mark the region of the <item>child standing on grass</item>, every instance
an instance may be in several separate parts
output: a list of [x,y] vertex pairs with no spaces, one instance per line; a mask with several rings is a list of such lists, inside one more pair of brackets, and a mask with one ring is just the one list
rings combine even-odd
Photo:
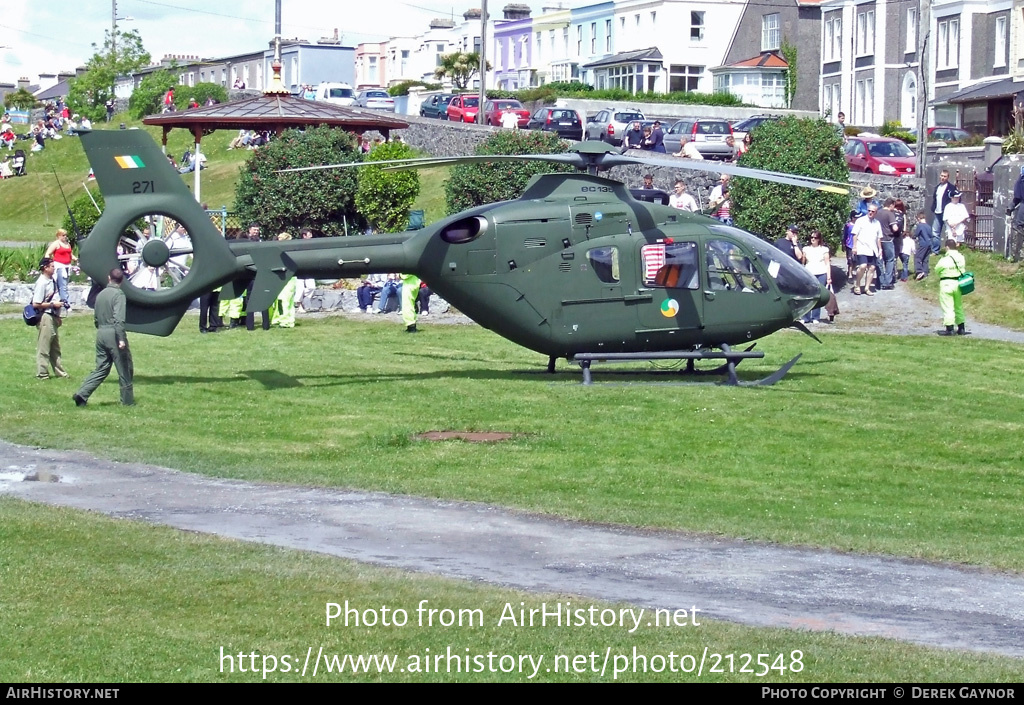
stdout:
[[900,279],[901,282],[907,282],[909,277],[910,269],[909,262],[915,256],[916,246],[913,234],[908,230],[904,229],[901,243],[900,258],[901,262]]
[[926,221],[927,217],[925,211],[918,211],[917,216],[917,223],[913,234],[915,241],[915,279],[918,281],[922,280],[929,275],[929,257],[931,253],[932,230],[930,225]]

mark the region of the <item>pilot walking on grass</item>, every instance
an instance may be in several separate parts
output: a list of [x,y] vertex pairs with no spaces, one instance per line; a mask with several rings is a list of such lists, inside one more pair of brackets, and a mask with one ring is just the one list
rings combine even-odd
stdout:
[[112,364],[116,367],[119,378],[121,404],[128,406],[134,405],[133,384],[134,367],[125,331],[126,298],[121,286],[125,277],[124,272],[119,268],[114,268],[109,274],[107,287],[97,295],[94,312],[95,324],[97,329],[96,346],[96,369],[87,376],[78,392],[71,396],[77,406],[84,407],[90,396],[108,376]]

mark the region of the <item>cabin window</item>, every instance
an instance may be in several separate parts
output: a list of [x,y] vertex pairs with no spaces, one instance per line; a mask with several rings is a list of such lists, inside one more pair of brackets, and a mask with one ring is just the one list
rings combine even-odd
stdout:
[[713,291],[738,291],[748,293],[764,293],[769,291],[769,286],[745,252],[735,243],[719,240],[712,240],[707,242],[707,265],[709,289]]
[[684,289],[699,289],[699,273],[696,242],[679,242],[677,243],[656,243],[643,246],[641,251],[643,266],[643,279],[645,286]]
[[441,240],[453,244],[462,244],[470,242],[474,240],[482,234],[487,228],[487,220],[481,217],[478,216],[462,219],[445,227],[440,233]]
[[602,282],[609,283],[617,283],[620,281],[619,258],[618,247],[603,247],[589,250],[587,256],[591,268]]

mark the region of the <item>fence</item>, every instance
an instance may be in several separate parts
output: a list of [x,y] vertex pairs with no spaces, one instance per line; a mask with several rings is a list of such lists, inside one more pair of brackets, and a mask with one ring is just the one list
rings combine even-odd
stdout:
[[956,187],[961,193],[961,202],[971,215],[967,225],[965,236],[966,245],[973,250],[984,251],[993,251],[994,229],[993,206],[993,180],[991,175],[984,172],[980,174],[973,170],[962,172],[958,170],[956,176]]
[[227,210],[226,206],[222,206],[221,209],[206,211],[214,225],[219,229],[222,235],[226,238],[235,238],[241,236],[246,229],[243,225],[237,213],[233,212]]

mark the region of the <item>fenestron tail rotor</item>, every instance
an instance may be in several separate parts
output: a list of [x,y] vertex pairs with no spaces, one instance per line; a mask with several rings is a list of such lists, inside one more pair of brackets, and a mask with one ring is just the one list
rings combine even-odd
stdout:
[[142,130],[125,131],[95,131],[83,133],[81,141],[105,199],[105,210],[89,236],[81,245],[80,258],[82,267],[95,281],[105,282],[110,271],[117,266],[124,270],[128,284],[124,289],[128,303],[127,322],[130,329],[158,335],[169,335],[193,299],[239,275],[242,268],[225,241],[152,138]]

